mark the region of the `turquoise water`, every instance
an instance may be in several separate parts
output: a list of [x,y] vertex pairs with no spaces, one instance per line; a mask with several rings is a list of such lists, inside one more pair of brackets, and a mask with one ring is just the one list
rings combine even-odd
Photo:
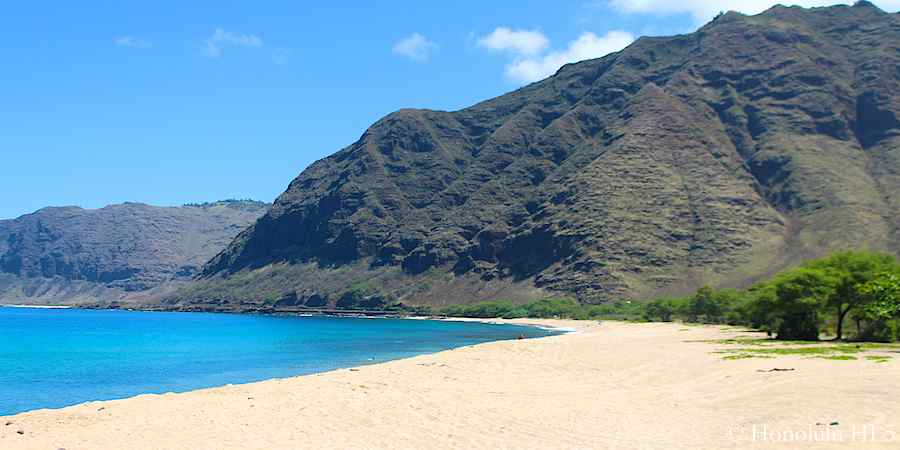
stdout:
[[88,401],[122,398],[144,393],[179,392],[200,388],[312,373],[400,358],[489,341],[513,339],[524,333],[528,337],[546,336],[550,332],[531,327],[417,320],[314,317],[288,317],[218,314],[15,308],[0,307],[0,416],[40,408],[56,408]]

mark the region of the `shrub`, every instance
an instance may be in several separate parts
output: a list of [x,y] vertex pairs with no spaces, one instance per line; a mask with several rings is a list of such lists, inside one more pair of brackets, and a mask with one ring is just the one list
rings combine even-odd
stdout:
[[366,282],[358,282],[351,285],[338,299],[336,303],[336,308],[347,309],[386,310],[389,309],[396,303],[393,298],[380,292],[377,288]]
[[510,301],[504,301],[490,301],[482,302],[466,305],[455,305],[447,307],[443,311],[444,314],[449,316],[479,318],[495,318],[504,316],[516,308]]
[[648,321],[653,321],[670,322],[677,311],[683,307],[684,299],[658,298],[647,303],[644,307],[642,318]]
[[520,308],[515,308],[509,311],[500,317],[504,319],[512,319],[529,317],[529,311],[523,307],[518,307]]
[[572,318],[580,314],[582,306],[575,300],[570,298],[548,298],[529,303],[524,307],[527,311],[529,317],[542,318]]
[[892,342],[900,340],[900,323],[896,320],[875,319],[864,322],[863,327],[858,331],[857,339],[861,340],[879,342]]

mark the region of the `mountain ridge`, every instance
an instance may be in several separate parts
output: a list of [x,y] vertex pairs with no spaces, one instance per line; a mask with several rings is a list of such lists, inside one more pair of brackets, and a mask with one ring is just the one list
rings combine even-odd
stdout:
[[85,209],[76,206],[48,207],[13,219],[0,221],[0,300],[29,302],[64,301],[83,302],[141,294],[173,281],[187,281],[197,272],[202,264],[220,250],[242,229],[254,221],[268,207],[264,202],[227,200],[179,207],[158,207],[140,203],[128,202],[95,209]]
[[366,283],[383,296],[413,304],[442,304],[505,296],[518,300],[537,295],[571,295],[586,303],[685,292],[705,283],[741,287],[778,269],[838,248],[857,247],[898,251],[898,200],[890,193],[900,191],[900,34],[900,19],[868,3],[808,9],[777,6],[753,17],[727,12],[689,35],[641,38],[620,53],[564,66],[552,77],[455,112],[403,109],[378,120],[353,144],[303,170],[266,214],[205,266],[197,283],[165,299],[168,305],[220,304],[335,303],[355,284]]

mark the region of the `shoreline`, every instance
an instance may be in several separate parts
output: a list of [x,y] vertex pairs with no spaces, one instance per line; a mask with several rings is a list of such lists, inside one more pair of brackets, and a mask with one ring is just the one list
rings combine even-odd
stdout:
[[528,326],[547,331],[554,331],[561,334],[576,333],[579,331],[577,327],[570,326],[550,325],[547,321],[560,321],[593,323],[601,324],[599,320],[594,321],[588,320],[582,321],[578,321],[571,319],[549,319],[529,318],[513,319],[491,318],[475,318],[444,316],[410,316],[406,319],[421,320],[432,320],[481,323],[499,325],[513,325]]
[[94,307],[90,305],[60,306],[52,305],[14,305],[0,304],[0,307],[46,309],[77,309],[101,311],[125,311],[148,312],[177,313],[228,314],[299,317],[326,317],[349,318],[384,319],[426,320],[443,321],[472,322],[500,325],[511,325],[529,326],[543,330],[564,333],[578,332],[576,328],[570,327],[549,326],[540,321],[557,320],[570,320],[568,319],[547,319],[531,318],[513,319],[491,318],[477,318],[431,315],[420,315],[397,313],[392,311],[338,310],[282,311],[274,310],[270,311],[256,310],[244,311],[213,311],[166,309],[154,309],[107,307]]
[[[837,422],[828,430],[849,432],[855,427],[871,425],[876,430],[897,430],[900,364],[896,361],[880,364],[870,361],[833,361],[795,357],[724,361],[715,340],[749,336],[747,331],[710,326],[684,326],[680,324],[576,321],[544,319],[497,320],[504,324],[573,328],[578,331],[534,339],[495,341],[380,363],[314,374],[196,390],[178,394],[147,394],[120,400],[87,403],[55,410],[37,410],[2,418],[12,425],[0,426],[0,448],[15,450],[56,448],[77,449],[399,448],[689,448],[693,449],[760,448],[750,431],[758,424],[772,430],[803,430]],[[858,442],[829,442],[815,448],[858,448]],[[893,448],[897,442],[868,442],[865,448]],[[795,449],[797,444],[775,442],[761,445]]]
[[[241,386],[248,386],[256,384],[318,376],[335,372],[346,371],[356,371],[361,368],[370,366],[386,364],[468,348],[473,348],[483,345],[502,342],[523,341],[545,339],[579,332],[575,327],[550,324],[548,321],[562,321],[571,322],[575,320],[563,319],[513,319],[491,318],[442,317],[430,316],[399,316],[395,317],[375,316],[355,316],[320,314],[299,315],[291,314],[285,314],[289,316],[302,317],[320,317],[380,319],[417,320],[447,322],[461,322],[482,323],[492,325],[512,325],[535,328],[545,331],[549,331],[558,333],[520,339],[511,338],[466,345],[454,348],[373,363],[350,366],[318,372],[281,377],[269,378],[262,380],[243,383],[230,383],[178,392],[173,391],[158,393],[143,393],[121,398],[104,400],[91,400],[71,405],[54,408],[38,408],[8,415],[0,415],[0,419],[8,419],[18,416],[41,412],[51,412],[110,402],[120,402],[147,396],[158,396],[181,395],[230,387]],[[35,308],[42,309],[79,309],[71,307],[40,306]],[[0,307],[25,308],[33,308],[28,305],[0,305]],[[133,310],[141,312],[165,312],[196,313],[191,311],[155,311]],[[232,314],[230,313],[209,313],[201,312],[205,314]],[[101,310],[123,311],[119,309],[103,309]],[[535,324],[534,320],[545,322]],[[587,323],[592,321],[583,321]]]
[[21,308],[25,309],[29,308],[34,309],[71,309],[75,308],[71,306],[59,305],[32,305],[10,304],[0,304],[0,307],[15,308]]
[[286,318],[318,318],[398,320],[479,323],[489,325],[510,325],[548,332],[547,334],[539,334],[535,331],[528,338],[524,333],[519,335],[511,334],[505,337],[483,342],[466,344],[440,350],[433,350],[394,359],[383,359],[373,363],[366,362],[335,368],[323,369],[313,372],[303,372],[295,374],[259,379],[252,381],[230,382],[175,391],[140,392],[125,397],[101,399],[91,399],[69,405],[52,407],[40,407],[9,414],[0,414],[0,418],[6,418],[38,411],[57,411],[89,404],[126,400],[147,395],[189,394],[193,392],[232,386],[246,385],[276,380],[281,380],[318,375],[341,370],[353,370],[373,364],[380,364],[439,353],[456,349],[475,346],[487,343],[515,340],[538,339],[555,336],[572,332],[573,328],[557,327],[535,323],[525,323],[500,319],[483,319],[434,316],[405,316],[324,314],[301,314],[285,313],[281,314],[245,313],[218,313],[187,311],[136,310],[84,308],[65,306],[5,305],[0,307],[46,309],[68,309],[88,311],[127,311],[143,313],[152,312],[156,313],[213,314],[231,314],[269,316],[278,316]]

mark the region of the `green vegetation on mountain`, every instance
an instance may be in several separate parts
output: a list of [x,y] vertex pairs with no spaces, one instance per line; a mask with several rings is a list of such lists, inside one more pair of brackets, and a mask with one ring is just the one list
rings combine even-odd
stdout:
[[[541,297],[572,297],[583,305],[688,293],[704,285],[742,288],[801,262],[844,248],[865,248],[897,254],[900,244],[900,51],[900,18],[861,1],[858,5],[808,9],[777,6],[757,16],[726,13],[693,33],[669,37],[643,37],[621,52],[563,67],[555,76],[459,111],[401,110],[376,122],[354,144],[304,169],[266,214],[204,267],[201,279],[164,300],[170,308],[231,309],[336,305],[359,283],[377,287],[379,297],[407,305],[443,306],[506,297],[516,306]],[[773,297],[799,328],[781,332],[800,335],[812,334],[810,298],[821,298],[820,284],[845,289],[849,280],[822,280],[816,267],[785,276]],[[835,316],[855,314],[860,298],[830,304]],[[729,314],[703,302],[690,314],[714,318]]]
[[691,323],[740,325],[767,331],[781,340],[817,340],[825,333],[839,340],[847,337],[846,320],[850,319],[853,339],[887,342],[900,340],[900,265],[894,256],[866,251],[842,251],[786,270],[745,290],[729,289],[716,290],[704,285],[691,296],[676,298],[660,298],[643,302],[621,301],[603,305],[583,305],[571,299],[547,299],[522,305],[506,301],[493,301],[447,307],[439,312],[451,316],[489,318],[550,317],[580,319],[600,319],[611,318],[650,321],[665,321],[680,320]]

